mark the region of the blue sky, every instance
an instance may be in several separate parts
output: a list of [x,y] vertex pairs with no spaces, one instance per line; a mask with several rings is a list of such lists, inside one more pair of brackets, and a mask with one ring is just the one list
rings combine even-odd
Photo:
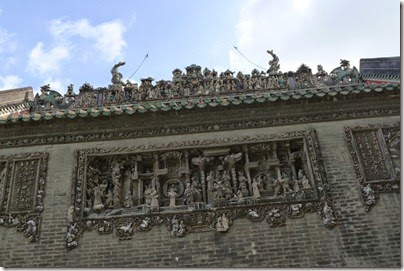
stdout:
[[295,71],[303,62],[316,71],[317,64],[322,64],[327,72],[338,66],[341,58],[351,60],[351,65],[359,67],[359,58],[400,56],[400,2],[396,0],[341,0],[335,1],[313,0],[249,0],[119,0],[115,1],[89,0],[52,1],[48,0],[0,0],[0,90],[30,86],[38,93],[40,85],[49,83],[54,90],[64,93],[70,83],[74,83],[76,94],[83,83],[88,82],[95,87],[106,86],[110,83],[112,66],[120,60],[127,62],[120,70],[126,80],[135,70],[148,52],[149,56],[131,80],[138,82],[143,78],[150,76],[157,80],[171,80],[173,69],[178,68],[184,71],[186,66],[195,64],[219,71],[231,70],[249,73],[256,67],[243,58],[233,47],[234,45],[252,62],[267,69],[270,58],[265,50],[273,49],[280,59],[281,71]]

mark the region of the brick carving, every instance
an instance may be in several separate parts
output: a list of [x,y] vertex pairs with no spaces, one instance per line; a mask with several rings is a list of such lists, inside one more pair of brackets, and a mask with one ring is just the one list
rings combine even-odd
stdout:
[[79,237],[84,231],[96,230],[101,234],[115,233],[120,239],[130,239],[135,232],[149,231],[154,225],[165,224],[173,237],[182,237],[189,233],[197,231],[211,231],[224,232],[228,231],[234,220],[240,218],[247,218],[252,221],[267,221],[271,227],[284,226],[287,218],[302,218],[306,212],[318,212],[325,225],[331,228],[336,224],[318,144],[314,130],[272,135],[260,135],[163,143],[120,148],[76,150],[77,166],[74,173],[72,202],[68,216],[70,223],[67,229],[66,244],[69,250],[77,246]]
[[[58,134],[47,135],[50,131],[42,132],[46,135],[39,135],[25,134],[24,138],[20,138],[22,132],[20,131],[14,136],[0,130],[0,148],[6,148],[36,145],[61,144],[79,142],[89,142],[103,140],[110,140],[131,139],[135,138],[196,133],[210,131],[225,131],[237,129],[245,129],[306,123],[313,122],[359,118],[396,115],[400,114],[400,107],[386,109],[372,109],[360,110],[353,112],[348,112],[337,110],[333,112],[320,112],[309,115],[305,114],[303,116],[299,113],[291,111],[287,116],[261,116],[263,119],[239,120],[230,121],[223,123],[217,123],[201,124],[197,122],[183,126],[173,126],[168,129],[160,127],[151,128],[140,126],[139,128],[134,124],[127,124],[119,122],[120,127],[113,127],[114,123],[108,123],[108,126],[98,132],[93,130],[90,134],[87,130],[79,130],[88,128],[86,126],[80,127],[59,127]],[[257,118],[261,112],[257,111],[253,117]]]
[[353,164],[366,208],[367,212],[374,205],[381,192],[399,192],[400,180],[400,128],[399,123],[382,125],[374,125],[355,127],[345,127],[345,133]]
[[41,221],[41,213],[43,210],[43,198],[45,193],[45,189],[48,153],[25,153],[8,156],[0,156],[0,226],[15,227],[21,232],[32,242],[38,241]]

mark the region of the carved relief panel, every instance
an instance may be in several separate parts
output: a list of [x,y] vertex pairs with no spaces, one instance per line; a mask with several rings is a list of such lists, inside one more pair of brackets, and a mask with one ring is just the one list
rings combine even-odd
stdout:
[[116,149],[96,149],[80,150],[76,151],[78,162],[74,182],[74,196],[69,216],[70,222],[66,241],[68,249],[76,247],[78,236],[85,230],[97,229],[99,233],[109,233],[114,231],[120,239],[130,239],[134,232],[150,230],[153,225],[165,223],[173,237],[181,237],[192,231],[211,230],[226,232],[234,219],[245,216],[252,221],[266,221],[272,226],[284,225],[286,217],[302,217],[307,211],[318,211],[327,227],[335,225],[331,207],[332,203],[328,195],[328,187],[322,165],[319,158],[320,154],[314,131],[303,131],[279,135],[268,135],[156,144]]
[[361,127],[346,127],[345,132],[357,178],[359,183],[366,208],[367,211],[375,204],[380,192],[387,192],[394,191],[399,192],[401,167],[400,160],[400,131],[399,122],[387,125],[372,125]]
[[8,227],[16,227],[18,231],[23,232],[26,237],[32,242],[37,241],[39,237],[39,232],[41,220],[40,214],[43,210],[43,199],[45,191],[45,187],[47,167],[47,153],[26,153],[8,156],[0,156],[0,225]]

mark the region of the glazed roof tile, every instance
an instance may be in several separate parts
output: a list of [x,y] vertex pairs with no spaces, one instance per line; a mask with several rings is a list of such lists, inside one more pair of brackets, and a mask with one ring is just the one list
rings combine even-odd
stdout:
[[53,109],[49,111],[0,116],[0,124],[14,123],[21,121],[29,121],[50,120],[60,118],[68,118],[72,119],[80,117],[84,118],[89,117],[110,116],[115,115],[154,112],[186,109],[203,108],[234,105],[260,103],[269,102],[274,103],[281,100],[290,100],[309,99],[315,97],[334,96],[338,94],[343,95],[376,92],[385,92],[400,89],[400,84],[390,84],[372,85],[359,84],[355,85],[350,85],[331,87],[291,90],[275,91],[264,91],[252,93],[238,93],[224,94],[216,96],[205,96],[176,98],[161,100],[151,100],[139,101],[134,103],[109,106],[73,109]]
[[390,82],[395,82],[399,83],[400,81],[400,75],[392,74],[385,74],[367,73],[363,73],[361,77],[365,80],[374,80]]

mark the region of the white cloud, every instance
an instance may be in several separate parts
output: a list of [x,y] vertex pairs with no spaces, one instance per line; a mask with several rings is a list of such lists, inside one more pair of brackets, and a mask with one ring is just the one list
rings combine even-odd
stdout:
[[0,27],[0,55],[5,54],[13,53],[16,49],[17,45],[17,42],[15,38],[15,33],[9,33],[7,30]]
[[[45,79],[46,84],[50,83],[52,88],[58,91],[65,91],[61,86],[71,84],[63,78],[54,79],[54,77],[59,76],[62,70],[69,66],[65,65],[73,61],[79,62],[100,61],[115,61],[123,55],[123,48],[127,45],[122,35],[126,31],[121,21],[117,20],[106,22],[96,25],[91,25],[87,19],[83,19],[75,21],[70,21],[63,19],[51,21],[50,28],[50,32],[52,37],[51,44],[45,46],[45,42],[38,42],[30,52],[28,62],[26,69],[31,73],[36,75],[41,79]],[[62,73],[67,74],[67,70]]]
[[64,92],[65,94],[65,89],[68,84],[61,81],[66,81],[64,80],[60,80],[62,79],[49,77],[48,78],[44,80],[42,85],[49,84],[52,90],[58,91],[59,92],[63,94]]
[[261,70],[265,70],[269,67],[268,61],[273,58],[265,52],[269,49],[273,49],[280,59],[281,70],[294,70],[298,67],[290,67],[285,65],[288,60],[284,57],[288,53],[285,49],[293,50],[292,48],[297,44],[287,44],[297,35],[302,31],[302,24],[309,13],[302,13],[299,4],[295,4],[296,9],[291,8],[296,1],[277,1],[255,0],[253,1],[247,1],[241,11],[239,21],[235,28],[237,39],[236,45],[241,54],[233,49],[229,53],[230,66],[236,70],[240,70],[245,73],[249,73],[255,68]]
[[135,24],[136,20],[136,16],[137,15],[133,14],[128,24],[127,28],[130,28]]
[[[340,58],[351,60],[351,66],[355,65],[358,68],[360,58],[399,55],[399,18],[400,13],[393,1],[382,2],[378,1],[364,0],[353,1],[343,0],[333,2],[314,0],[289,0],[279,1],[255,0],[253,1],[245,1],[240,11],[239,19],[235,29],[236,39],[235,44],[242,53],[252,62],[268,69],[268,61],[272,58],[265,51],[272,48],[280,60],[280,68],[281,72],[294,71],[303,63],[309,66],[315,72],[318,64],[322,64],[325,70],[329,72],[339,66]],[[256,67],[241,56],[235,49],[228,51],[230,66],[233,70],[240,70],[248,74]],[[345,14],[342,20],[341,14]]]
[[15,75],[9,75],[5,76],[0,76],[0,90],[4,90],[17,88],[21,87],[21,82],[22,82],[21,78]]
[[126,46],[126,42],[123,37],[123,33],[127,30],[120,20],[115,20],[102,23],[98,25],[91,25],[87,19],[82,19],[75,21],[68,21],[61,19],[52,21],[50,29],[51,33],[59,43],[72,43],[72,39],[76,37],[82,38],[91,42],[94,46],[92,50],[96,49],[102,55],[100,56],[110,62],[122,57],[124,47]]
[[70,51],[68,47],[62,44],[57,45],[48,51],[43,50],[44,45],[42,42],[38,42],[34,48],[31,51],[29,55],[28,67],[26,68],[32,73],[38,73],[41,75],[45,75],[49,73],[53,74],[60,72],[61,62],[69,58],[70,56]]
[[[40,95],[40,90],[41,86],[48,84],[50,85],[51,90],[54,90],[58,92],[63,95],[65,92],[66,94],[67,87],[72,81],[69,79],[62,78],[49,76],[45,76],[43,80],[37,82],[37,85],[32,85],[35,96],[38,92]],[[78,93],[78,89],[75,89],[75,92]]]
[[303,12],[310,6],[311,2],[311,0],[293,0],[293,8],[302,12]]

